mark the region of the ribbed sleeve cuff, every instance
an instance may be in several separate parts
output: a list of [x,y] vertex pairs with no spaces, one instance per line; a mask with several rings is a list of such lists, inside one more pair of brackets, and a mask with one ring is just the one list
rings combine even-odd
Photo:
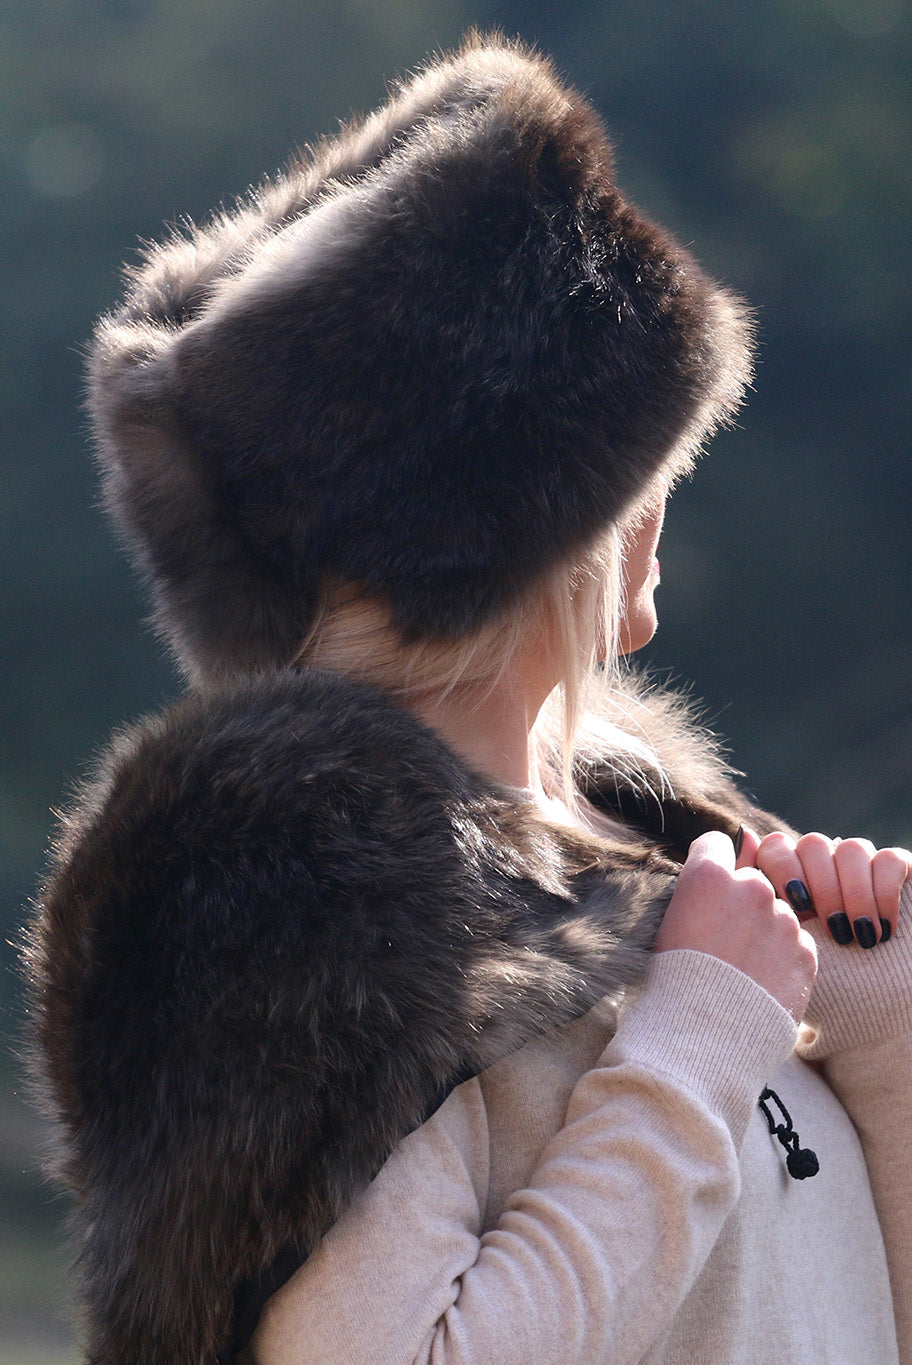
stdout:
[[645,989],[624,1008],[616,1035],[603,1056],[603,1064],[636,1063],[653,1072],[674,1078],[721,1116],[738,1141],[764,1087],[795,1047],[797,1028],[790,1014],[771,995],[740,970],[706,953],[682,949],[656,954]]
[[856,944],[836,946],[824,926],[813,920],[806,924],[818,943],[818,974],[799,1041],[799,1052],[806,1060],[821,1061],[833,1055],[912,1035],[912,881],[903,889],[899,931],[888,943],[866,951]]

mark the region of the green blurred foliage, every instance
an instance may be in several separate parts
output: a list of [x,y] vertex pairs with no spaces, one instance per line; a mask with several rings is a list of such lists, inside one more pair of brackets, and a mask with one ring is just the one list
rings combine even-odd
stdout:
[[[96,509],[94,478],[81,413],[81,350],[95,315],[116,300],[118,264],[167,219],[201,216],[283,162],[293,149],[382,98],[385,83],[477,22],[537,41],[602,108],[615,135],[621,183],[756,308],[761,351],[755,390],[736,430],[719,437],[693,484],[677,492],[663,548],[662,631],[648,652],[652,667],[691,682],[761,798],[798,824],[912,842],[912,651],[910,647],[912,464],[909,447],[912,206],[912,18],[905,0],[677,0],[478,0],[127,0],[9,0],[0,9],[0,240],[5,261],[0,376],[2,436],[3,676],[0,692],[0,915],[10,940],[40,871],[51,813],[112,726],[175,695],[180,684],[143,623],[143,600]],[[10,1231],[0,1244],[14,1342],[0,1331],[0,1360],[62,1361],[60,1208],[34,1176],[36,1132],[9,1068],[2,1088],[0,1192]],[[13,1034],[22,1014],[8,949],[0,1006]]]

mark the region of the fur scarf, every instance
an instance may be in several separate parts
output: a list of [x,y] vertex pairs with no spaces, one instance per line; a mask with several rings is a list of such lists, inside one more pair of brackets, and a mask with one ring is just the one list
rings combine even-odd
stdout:
[[522,797],[475,774],[415,718],[371,688],[314,671],[282,671],[206,696],[191,696],[118,738],[68,818],[31,935],[29,958],[41,1071],[62,1138],[60,1173],[75,1193],[88,1360],[93,1365],[206,1365],[230,1359],[253,1328],[259,1304],[293,1270],[406,1134],[422,1123],[452,1088],[533,1037],[579,1015],[601,997],[638,981],[688,843],[705,828],[772,827],[743,797],[672,708],[650,699],[650,739],[671,784],[646,771],[635,781],[596,761],[585,776],[588,798],[627,823],[630,837],[597,839],[548,822]]

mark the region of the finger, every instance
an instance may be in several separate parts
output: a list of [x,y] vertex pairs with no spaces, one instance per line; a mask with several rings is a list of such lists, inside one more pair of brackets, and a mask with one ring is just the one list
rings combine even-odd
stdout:
[[728,835],[718,830],[711,830],[701,835],[690,844],[686,862],[690,864],[705,862],[712,862],[729,871],[735,871],[735,854],[733,841]]
[[898,925],[900,897],[904,883],[912,873],[912,854],[901,848],[887,848],[876,851],[872,863],[872,874],[874,894],[881,928],[881,941],[887,941],[896,931]]
[[754,830],[748,826],[742,825],[739,831],[739,835],[735,842],[736,858],[736,869],[747,867],[756,867],[756,857],[760,844],[760,838]]
[[813,902],[804,878],[804,870],[796,852],[796,846],[793,838],[781,832],[776,832],[764,837],[758,850],[757,865],[772,884],[778,897],[788,903],[792,911],[801,919],[807,919],[814,914]]
[[804,878],[819,916],[824,919],[845,909],[837,871],[834,861],[835,841],[820,833],[815,832],[804,835],[796,842],[796,854],[801,863]]
[[873,948],[881,936],[881,932],[873,881],[873,865],[876,849],[870,841],[862,839],[845,839],[838,844],[834,851],[833,858],[839,880],[845,913],[851,922],[855,939],[863,948]]
[[803,836],[797,841],[796,852],[803,869],[802,876],[818,916],[825,923],[833,939],[842,946],[854,941],[851,923],[845,911],[838,875],[834,861],[835,841],[820,833],[814,832]]

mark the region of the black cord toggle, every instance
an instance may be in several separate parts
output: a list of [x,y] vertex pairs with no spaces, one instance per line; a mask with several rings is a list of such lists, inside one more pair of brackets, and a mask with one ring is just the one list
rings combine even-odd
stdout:
[[[815,1176],[819,1170],[819,1160],[814,1150],[800,1147],[800,1139],[793,1126],[791,1117],[778,1094],[769,1088],[765,1088],[760,1097],[759,1104],[767,1120],[770,1132],[787,1151],[786,1164],[788,1172],[794,1179],[799,1180]],[[784,1121],[778,1124],[766,1101],[773,1100],[781,1112]]]

